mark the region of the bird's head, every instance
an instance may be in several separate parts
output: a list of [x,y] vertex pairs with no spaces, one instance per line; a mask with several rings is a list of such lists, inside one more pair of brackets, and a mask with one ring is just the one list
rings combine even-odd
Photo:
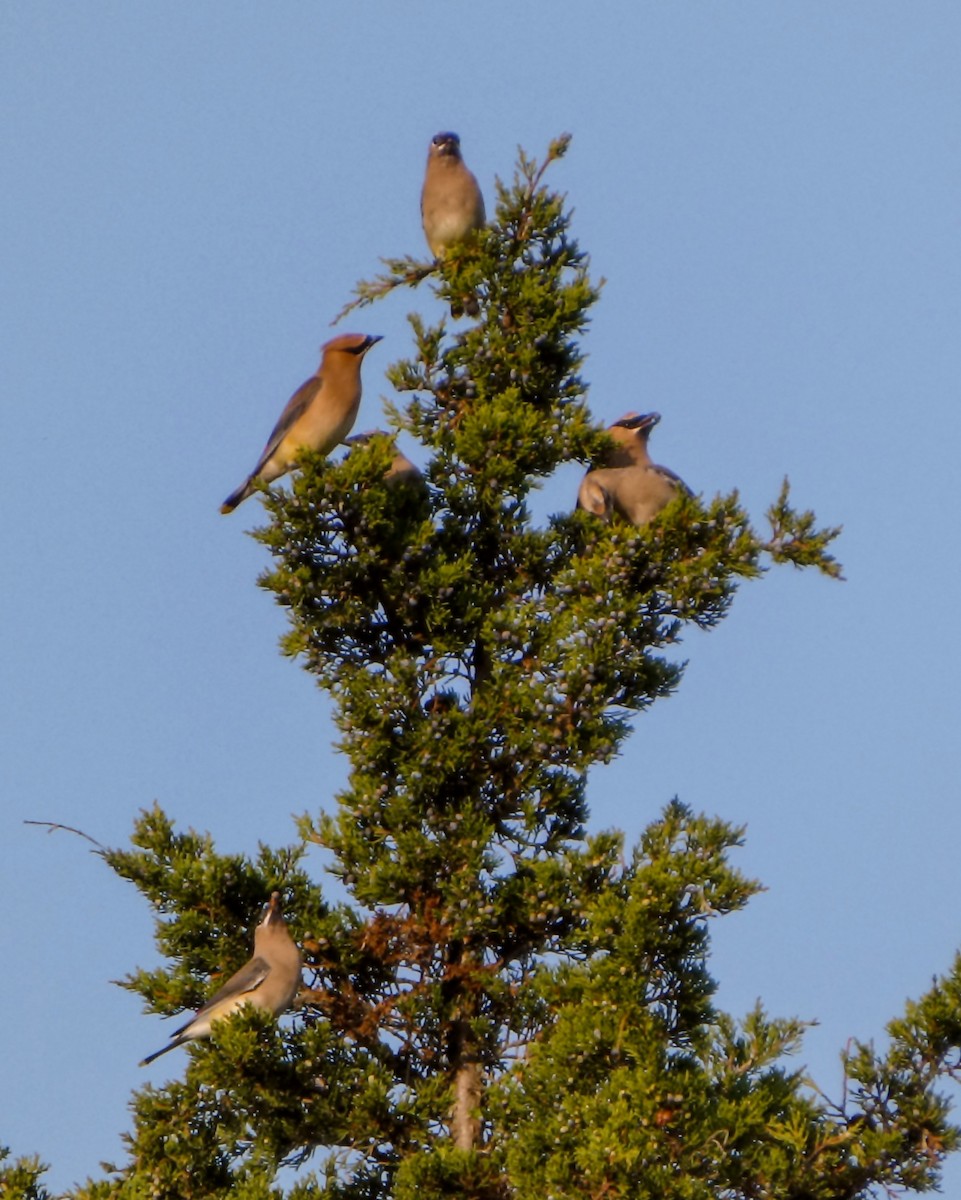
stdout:
[[609,432],[621,441],[633,436],[640,436],[646,439],[650,432],[661,420],[661,414],[657,412],[641,414],[630,412],[622,417],[611,426]]
[[382,335],[350,334],[343,334],[332,339],[323,345],[321,349],[324,358],[333,353],[344,353],[355,356],[363,357],[370,348],[382,339]]
[[661,419],[661,415],[656,412],[641,414],[629,412],[611,425],[607,431],[614,441],[625,447],[635,444],[639,439],[645,446],[651,432]]
[[614,445],[604,455],[601,461],[607,466],[614,467],[631,465],[647,459],[647,441],[651,431],[660,419],[660,414],[654,412],[642,414],[629,412],[611,425],[606,431]]
[[284,923],[281,895],[279,891],[274,891],[265,907],[260,923],[260,927],[270,928],[285,924]]
[[360,445],[365,447],[376,436],[390,436],[384,431],[374,429],[354,434],[344,438],[344,444],[348,446]]
[[460,158],[460,139],[458,134],[446,130],[435,135],[431,143],[429,153],[430,157],[445,157]]

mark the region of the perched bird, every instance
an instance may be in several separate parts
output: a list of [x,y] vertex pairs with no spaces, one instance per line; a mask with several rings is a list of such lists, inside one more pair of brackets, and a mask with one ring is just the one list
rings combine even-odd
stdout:
[[579,488],[577,506],[609,521],[614,511],[636,526],[645,525],[680,492],[690,494],[688,488],[675,473],[651,461],[647,445],[650,432],[660,419],[660,413],[637,414],[630,413],[616,422],[607,430],[616,444],[602,460],[603,466],[587,472]]
[[171,1042],[160,1050],[146,1057],[139,1065],[145,1066],[163,1054],[191,1040],[209,1037],[212,1024],[248,1003],[278,1016],[289,1008],[301,984],[301,954],[289,933],[282,914],[280,893],[274,892],[255,931],[253,957],[228,980],[187,1023],[171,1035]]
[[328,341],[322,348],[322,357],[317,372],[294,393],[280,417],[255,468],[241,486],[226,499],[220,509],[221,513],[230,513],[254,491],[256,480],[271,481],[281,476],[296,464],[300,451],[306,449],[327,453],[346,437],[355,422],[361,398],[361,363],[366,352],[382,338],[378,335],[345,334]]
[[[423,477],[416,465],[400,451],[395,448],[395,454],[384,478],[387,485],[391,487],[411,483],[423,483]],[[375,436],[392,436],[380,430],[371,430],[345,438],[345,444],[349,446],[358,445],[366,445]]]
[[[434,137],[429,148],[425,177],[421,197],[421,211],[423,228],[431,253],[438,258],[473,231],[482,227],[486,220],[484,200],[476,178],[466,166],[461,155],[459,135],[452,132],[441,132]],[[470,315],[476,316],[479,310],[476,299],[471,296],[464,298],[463,305]],[[459,316],[459,305],[452,305],[452,315]]]

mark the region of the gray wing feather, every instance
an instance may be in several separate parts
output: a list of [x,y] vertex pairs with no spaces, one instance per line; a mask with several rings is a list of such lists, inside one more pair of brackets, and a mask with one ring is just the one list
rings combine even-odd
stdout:
[[308,379],[291,397],[271,433],[266,446],[251,476],[256,476],[272,456],[288,431],[306,410],[322,387],[322,377],[318,374]]
[[652,464],[648,469],[664,477],[669,480],[679,488],[685,494],[689,496],[693,495],[691,490],[677,474],[668,468],[657,464]]
[[263,958],[255,957],[238,970],[194,1015],[188,1025],[213,1007],[230,998],[253,991],[262,984],[270,972],[270,964]]

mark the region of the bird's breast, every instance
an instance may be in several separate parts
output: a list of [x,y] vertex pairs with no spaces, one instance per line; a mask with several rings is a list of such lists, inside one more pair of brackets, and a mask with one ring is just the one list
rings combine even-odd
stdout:
[[285,457],[291,462],[296,458],[297,452],[305,448],[325,454],[330,452],[350,431],[356,419],[360,400],[360,386],[345,391],[338,395],[335,402],[321,393],[302,418],[284,439]]

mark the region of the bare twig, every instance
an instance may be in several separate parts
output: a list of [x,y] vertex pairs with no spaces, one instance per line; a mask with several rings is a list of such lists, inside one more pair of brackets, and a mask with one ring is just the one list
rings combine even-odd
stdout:
[[61,830],[72,833],[85,839],[92,843],[101,852],[105,852],[106,848],[94,838],[83,831],[67,825],[59,823],[46,821],[24,820],[24,824],[41,826],[46,827],[48,835],[56,830]]

